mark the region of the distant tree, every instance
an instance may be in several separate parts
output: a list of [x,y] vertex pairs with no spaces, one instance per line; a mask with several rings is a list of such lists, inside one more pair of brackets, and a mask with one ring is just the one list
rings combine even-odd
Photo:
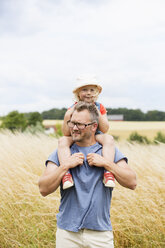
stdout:
[[19,130],[24,131],[27,125],[27,121],[24,115],[25,114],[20,113],[17,111],[13,111],[11,112],[3,118],[3,119],[1,127],[4,128],[10,129],[12,131]]
[[64,117],[65,113],[67,109],[65,108],[59,109],[55,108],[47,111],[42,112],[42,118],[45,119],[51,119],[62,120]]
[[125,120],[130,121],[141,121],[145,120],[145,115],[140,109],[136,109],[134,110],[130,110],[127,114]]
[[[123,114],[124,116],[124,120],[127,121],[165,121],[165,112],[155,110],[151,111],[149,111],[146,113],[143,112],[139,109],[133,109],[121,108],[117,108],[111,109],[113,108],[107,108],[107,113],[108,115],[119,114]],[[65,108],[59,109],[55,108],[50,110],[42,112],[42,114],[41,114],[43,119],[52,119],[61,120],[65,117],[64,116],[67,109]]]
[[[165,121],[165,112],[155,110],[151,111],[149,111],[146,113],[143,112],[139,109],[135,109],[119,108],[111,109],[113,108],[107,108],[107,113],[108,115],[119,114],[123,114],[124,116],[124,120],[127,121]],[[48,110],[41,113],[42,118],[45,119],[50,119],[61,120],[64,118],[65,112],[68,110],[65,108],[60,109],[56,108],[54,108],[49,110]],[[28,120],[30,117],[31,113],[25,113],[25,116]]]
[[154,110],[152,111],[148,111],[146,114],[146,120],[151,121],[165,121],[165,112]]
[[28,120],[28,125],[31,125],[36,126],[38,122],[39,123],[42,123],[43,119],[42,120],[42,115],[38,112],[33,112],[29,113],[29,114],[27,118]]

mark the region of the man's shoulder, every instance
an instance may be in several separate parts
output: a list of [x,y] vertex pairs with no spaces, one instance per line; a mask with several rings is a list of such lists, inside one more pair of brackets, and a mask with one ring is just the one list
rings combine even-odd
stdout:
[[52,162],[58,165],[59,165],[58,152],[58,151],[56,148],[49,156],[45,163],[46,166],[48,162]]
[[115,148],[115,155],[114,162],[116,163],[123,159],[128,163],[128,159],[116,146]]

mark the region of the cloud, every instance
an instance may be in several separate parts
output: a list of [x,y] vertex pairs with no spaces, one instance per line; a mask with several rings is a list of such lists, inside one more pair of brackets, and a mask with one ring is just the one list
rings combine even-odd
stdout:
[[20,1],[2,0],[0,3],[0,47],[1,51],[0,64],[0,98],[1,103],[0,114],[11,110],[16,107],[28,111],[43,110],[58,106],[65,107],[69,106],[72,101],[72,95],[73,83],[76,77],[84,73],[88,73],[97,74],[101,80],[103,88],[103,92],[99,99],[107,106],[120,107],[120,106],[140,108],[145,110],[154,108],[165,109],[164,97],[162,93],[165,89],[164,83],[165,79],[164,69],[165,63],[164,37],[165,25],[165,19],[164,12],[165,2],[162,0],[137,0],[133,1],[129,0],[124,1],[120,0],[103,1],[57,0],[30,0]]

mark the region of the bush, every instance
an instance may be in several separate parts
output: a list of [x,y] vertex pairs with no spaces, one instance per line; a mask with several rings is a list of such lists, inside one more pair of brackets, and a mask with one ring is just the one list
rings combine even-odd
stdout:
[[137,133],[138,132],[134,132],[130,134],[128,141],[130,142],[134,141],[139,143],[150,144],[151,143],[146,136],[143,136]]
[[56,133],[55,134],[56,138],[63,136],[62,128],[62,124],[61,123],[57,123],[55,127],[56,127]]
[[27,121],[24,115],[25,114],[20,113],[17,111],[13,111],[11,112],[3,118],[2,124],[1,127],[5,129],[10,129],[12,132],[17,131],[24,131],[27,126]]
[[44,133],[45,131],[45,130],[43,126],[40,122],[38,122],[34,125],[29,125],[25,130],[26,133],[36,134],[39,133]]
[[154,142],[157,143],[158,142],[165,143],[165,134],[161,133],[163,132],[158,132],[156,137],[154,138]]
[[42,115],[38,112],[32,112],[31,114],[30,112],[27,118],[28,120],[28,125],[30,125],[31,127],[31,125],[35,126],[39,123],[42,123],[43,119],[42,120]]

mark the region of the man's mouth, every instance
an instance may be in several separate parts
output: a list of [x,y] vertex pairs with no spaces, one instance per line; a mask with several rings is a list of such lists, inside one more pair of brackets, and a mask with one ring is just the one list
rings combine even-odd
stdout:
[[81,133],[78,131],[71,131],[73,132],[71,133],[76,135]]

